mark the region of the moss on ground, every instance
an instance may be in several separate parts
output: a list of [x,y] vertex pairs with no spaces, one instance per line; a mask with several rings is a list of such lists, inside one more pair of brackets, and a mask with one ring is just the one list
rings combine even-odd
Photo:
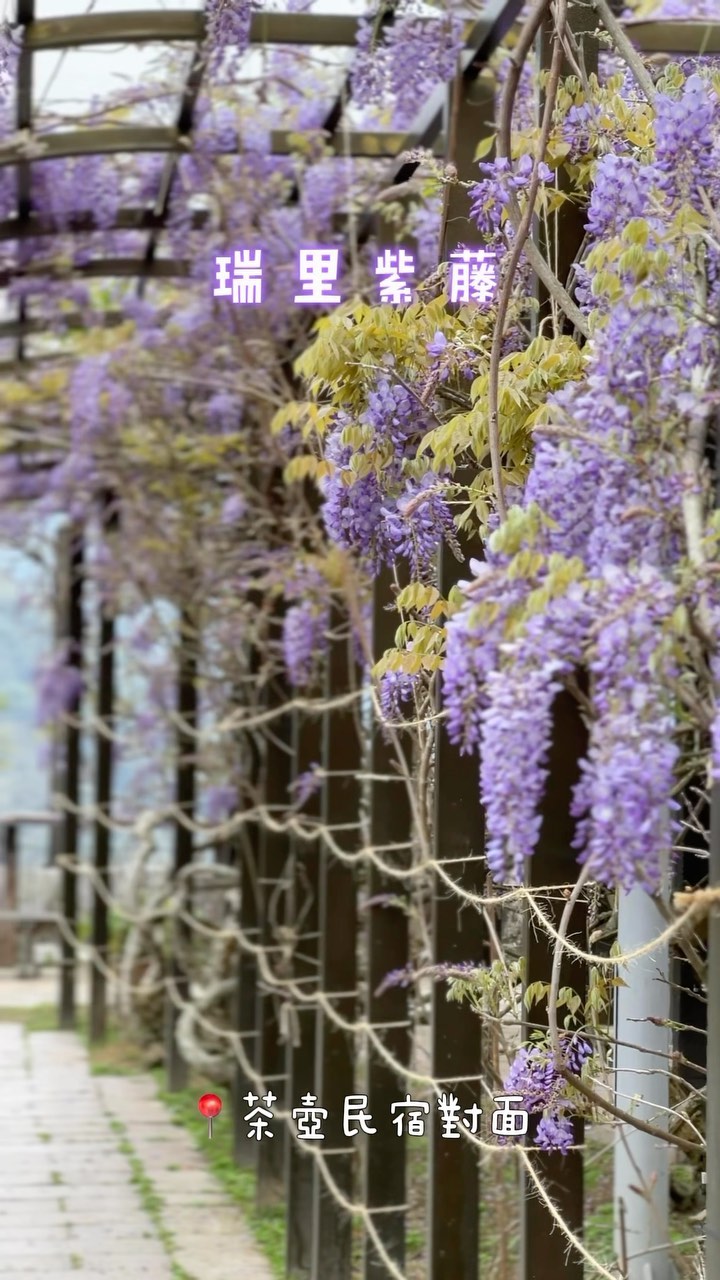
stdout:
[[[197,1110],[197,1097],[209,1087],[207,1079],[192,1079],[187,1089],[172,1094],[165,1089],[163,1069],[152,1070],[160,1097],[168,1108],[175,1124],[187,1129],[228,1196],[240,1206],[258,1245],[262,1248],[277,1279],[285,1280],[285,1204],[259,1209],[256,1204],[256,1179],[252,1170],[237,1166],[233,1157],[231,1106],[229,1099],[221,1117],[215,1121],[212,1144],[205,1141],[205,1129]],[[492,1275],[494,1280],[516,1280],[519,1254],[519,1229],[518,1168],[510,1151],[507,1158],[483,1159],[481,1173],[481,1224],[480,1257],[481,1275]],[[605,1129],[590,1130],[586,1146],[585,1183],[585,1244],[591,1254],[607,1266],[613,1265],[612,1146]],[[428,1170],[428,1139],[415,1137],[406,1139],[408,1202],[406,1280],[425,1280],[427,1269],[425,1254],[426,1239],[425,1192]],[[92,1072],[99,1074],[128,1074],[146,1070],[142,1050],[110,1014],[107,1041],[101,1045],[88,1045]],[[698,1248],[693,1212],[674,1212],[670,1220],[679,1280],[695,1277]],[[57,1007],[51,1004],[22,1009],[0,1008],[0,1021],[18,1021],[31,1033],[58,1028]],[[362,1276],[362,1222],[354,1220],[353,1280]],[[77,1030],[88,1043],[87,1011],[80,1010]],[[145,1186],[142,1167],[133,1168],[141,1193]],[[587,1265],[585,1280],[597,1274]],[[181,1271],[176,1271],[176,1280],[185,1280]],[[152,1187],[146,1188],[151,1208]],[[132,1163],[137,1158],[128,1151]]]
[[201,1080],[193,1081],[185,1090],[170,1093],[165,1089],[162,1069],[156,1069],[153,1073],[157,1083],[159,1096],[169,1109],[176,1123],[188,1131],[203,1155],[208,1165],[231,1199],[239,1205],[257,1243],[263,1250],[278,1280],[284,1280],[286,1239],[284,1204],[259,1209],[256,1204],[256,1179],[252,1170],[237,1166],[233,1156],[231,1110],[228,1104],[222,1114],[213,1124],[213,1142],[207,1142],[205,1123],[199,1115],[197,1107],[198,1096],[207,1090],[207,1081]]

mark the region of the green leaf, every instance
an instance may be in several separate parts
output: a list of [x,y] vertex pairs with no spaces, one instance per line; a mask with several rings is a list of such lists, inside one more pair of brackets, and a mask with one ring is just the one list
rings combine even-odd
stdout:
[[538,1003],[546,996],[549,991],[549,984],[540,981],[536,981],[528,985],[524,994],[524,1003],[527,1011],[529,1011],[534,1003]]
[[495,134],[492,134],[480,140],[477,145],[474,154],[474,160],[477,161],[484,158],[490,154],[495,145]]

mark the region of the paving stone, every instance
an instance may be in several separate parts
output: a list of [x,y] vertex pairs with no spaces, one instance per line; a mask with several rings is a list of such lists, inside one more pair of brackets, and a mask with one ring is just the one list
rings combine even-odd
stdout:
[[[8,1250],[0,1240],[0,1258],[2,1262],[3,1274],[9,1276],[55,1277],[57,1270],[71,1268],[73,1264],[70,1251],[58,1252],[45,1252],[35,1254],[23,1247],[22,1252]],[[77,1270],[74,1278],[77,1280]]]
[[[20,1251],[24,1248],[32,1252],[44,1252],[50,1249],[70,1248],[71,1232],[70,1223],[51,1225],[43,1221],[39,1236],[36,1229],[31,1238],[28,1222],[4,1224],[0,1229],[3,1249],[11,1252]],[[37,1214],[34,1225],[37,1229]]]
[[[172,1280],[174,1260],[192,1280],[272,1280],[270,1267],[256,1246],[241,1215],[209,1172],[191,1136],[175,1125],[150,1076],[92,1077],[83,1043],[71,1032],[25,1033],[20,1024],[0,1023],[0,1278],[6,1280],[127,1280]],[[162,1225],[174,1242],[170,1254],[133,1181],[133,1167],[119,1145],[125,1135],[162,1203]],[[121,1123],[127,1133],[114,1130],[113,1119]],[[0,1004],[13,1003],[4,999],[0,977]]]

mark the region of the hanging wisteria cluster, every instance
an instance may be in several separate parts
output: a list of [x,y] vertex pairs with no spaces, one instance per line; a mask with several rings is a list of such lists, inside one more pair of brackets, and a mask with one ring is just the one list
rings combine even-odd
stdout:
[[453,77],[463,45],[463,21],[445,0],[431,7],[416,0],[394,0],[361,19],[357,36],[352,81],[354,99],[361,106],[391,107],[393,128],[407,127],[417,113],[418,103],[438,84]]
[[[535,1136],[536,1145],[545,1150],[555,1150],[566,1153],[574,1142],[572,1119],[577,1107],[577,1097],[568,1081],[558,1070],[552,1054],[544,1044],[533,1043],[517,1053],[505,1078],[504,1089],[506,1093],[518,1095],[522,1100],[522,1107],[532,1116],[539,1116]],[[561,1043],[563,1064],[573,1076],[580,1077],[584,1066],[593,1055],[592,1045],[581,1036],[565,1033]]]
[[[588,683],[580,697],[590,740],[573,800],[579,858],[604,883],[658,890],[673,838],[674,792],[691,688],[701,706],[705,692],[705,734],[713,712],[703,662],[697,667],[697,635],[717,619],[712,589],[703,577],[713,505],[701,456],[716,398],[720,299],[718,248],[709,232],[720,203],[720,103],[712,75],[671,73],[659,86],[653,119],[621,155],[605,154],[595,164],[587,217],[588,251],[578,271],[579,297],[593,327],[582,378],[550,397],[534,432],[537,443],[522,499],[489,542],[487,557],[448,628],[444,689],[453,740],[480,754],[480,787],[490,832],[488,857],[496,878],[518,877],[539,836],[555,699],[562,690]],[[571,160],[580,163],[588,139],[577,136]]]
[[[589,738],[572,801],[578,862],[604,884],[659,889],[675,834],[675,789],[690,754],[695,769],[706,763],[712,740],[720,775],[720,725],[712,693],[720,605],[714,568],[720,534],[704,458],[719,401],[720,80],[710,65],[671,64],[656,75],[652,102],[614,56],[599,76],[564,78],[545,157],[534,167],[536,86],[525,69],[513,117],[512,154],[489,159],[485,148],[465,196],[474,234],[496,257],[500,289],[508,292],[498,371],[498,433],[506,519],[492,473],[491,404],[497,304],[448,306],[447,265],[436,262],[443,198],[458,176],[427,154],[401,202],[382,202],[398,236],[414,236],[423,268],[407,308],[370,304],[374,239],[343,255],[342,307],[318,319],[293,307],[298,248],[311,243],[340,246],[339,219],[372,213],[379,183],[375,166],[335,152],[321,131],[346,87],[347,63],[324,52],[264,47],[262,84],[240,76],[255,7],[249,0],[211,0],[191,147],[178,158],[161,250],[188,264],[182,285],[94,285],[91,268],[102,258],[147,255],[147,234],[124,228],[119,210],[155,205],[165,156],[33,158],[29,205],[52,234],[0,241],[0,266],[16,278],[8,293],[31,323],[56,334],[61,358],[7,376],[0,485],[3,531],[21,542],[30,524],[54,528],[59,518],[87,532],[87,588],[127,626],[122,675],[129,694],[115,709],[116,751],[142,761],[120,802],[128,815],[170,802],[181,658],[198,664],[197,814],[212,826],[234,815],[248,777],[247,748],[228,727],[237,708],[259,710],[270,691],[319,692],[335,603],[342,597],[358,664],[369,679],[368,600],[373,579],[391,572],[398,623],[395,647],[374,655],[379,709],[394,730],[410,711],[421,750],[432,743],[440,688],[445,729],[464,752],[477,752],[488,861],[496,880],[520,879],[540,836],[554,714],[559,696],[574,697]],[[404,128],[432,87],[455,74],[464,35],[454,6],[396,0],[361,20],[350,84],[354,117]],[[526,253],[509,279],[517,228],[535,176],[542,219],[562,210],[558,171],[585,212],[586,237],[570,285],[584,325],[537,321]],[[559,1054],[542,1043],[521,1050],[504,1081],[536,1116],[538,1145],[566,1152],[579,1102],[566,1072],[580,1079],[590,1044],[562,1033]],[[273,289],[261,314],[217,305],[211,291],[214,258],[230,245],[262,246]],[[95,689],[65,644],[38,671],[38,720],[49,724]],[[6,28],[0,40],[0,126],[12,137],[19,40]],[[131,110],[142,123],[156,123],[152,86],[92,107],[91,124],[109,124]],[[464,562],[462,589],[440,595],[439,550]],[[712,0],[664,0],[660,16],[714,16]],[[321,785],[316,762],[290,788],[289,803],[302,809]],[[0,168],[0,219],[17,213],[16,175]],[[272,154],[272,130],[309,131],[291,155]],[[178,90],[171,58],[156,98]],[[508,68],[507,48],[497,62],[500,83]],[[40,123],[50,133],[64,121],[48,117]],[[468,537],[483,558],[466,559]]]

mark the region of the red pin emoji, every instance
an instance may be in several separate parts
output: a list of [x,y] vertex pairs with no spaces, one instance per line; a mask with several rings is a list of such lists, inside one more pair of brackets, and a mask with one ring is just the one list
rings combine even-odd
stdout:
[[211,1093],[202,1095],[198,1102],[198,1109],[201,1113],[208,1121],[208,1137],[212,1139],[212,1125],[213,1119],[219,1115],[222,1109],[222,1101],[218,1095]]

